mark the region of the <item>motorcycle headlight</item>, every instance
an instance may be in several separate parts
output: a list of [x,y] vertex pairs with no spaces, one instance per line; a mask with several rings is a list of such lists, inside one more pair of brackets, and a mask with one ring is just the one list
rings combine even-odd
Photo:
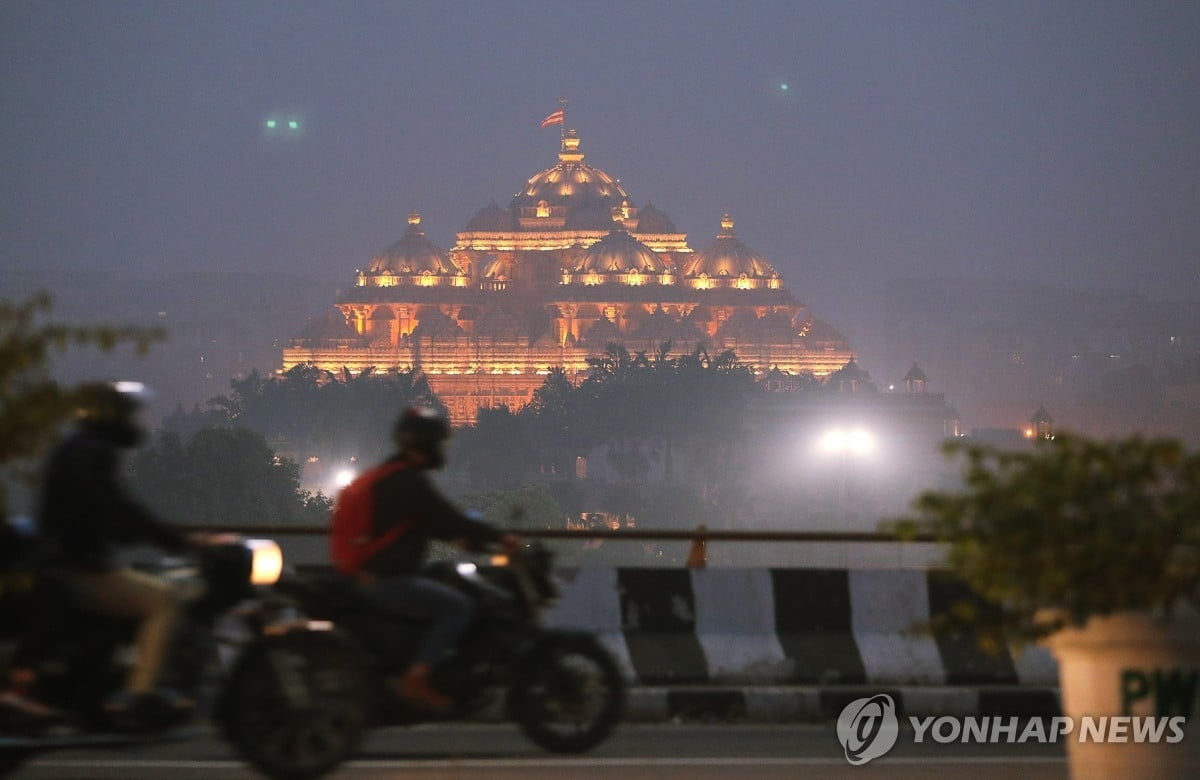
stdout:
[[267,539],[249,539],[244,542],[246,547],[252,552],[252,562],[249,582],[253,585],[274,585],[280,578],[283,566],[283,558],[281,549],[275,541]]

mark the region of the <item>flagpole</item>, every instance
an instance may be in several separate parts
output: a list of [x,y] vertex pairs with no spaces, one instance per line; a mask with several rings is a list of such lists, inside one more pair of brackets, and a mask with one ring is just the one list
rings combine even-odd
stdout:
[[565,116],[566,106],[569,100],[560,97],[557,102],[560,106],[560,109],[563,113],[563,121],[560,128],[560,140],[565,142],[565,137],[567,130],[567,126]]

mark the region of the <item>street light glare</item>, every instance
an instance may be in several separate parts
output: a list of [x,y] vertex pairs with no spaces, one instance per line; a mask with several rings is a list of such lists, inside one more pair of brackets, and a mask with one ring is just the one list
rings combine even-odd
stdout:
[[819,448],[824,452],[832,454],[836,454],[845,451],[847,442],[847,438],[845,432],[840,429],[833,429],[824,434],[819,441]]
[[858,429],[851,432],[848,437],[848,446],[850,451],[855,454],[862,455],[868,454],[875,449],[875,440],[866,430]]
[[335,486],[339,489],[344,488],[350,484],[354,479],[356,475],[353,469],[343,469],[336,473],[335,482]]
[[849,454],[861,456],[874,452],[876,448],[876,441],[873,435],[865,429],[858,428],[849,430],[837,428],[826,432],[818,441],[818,449],[824,453],[834,455]]

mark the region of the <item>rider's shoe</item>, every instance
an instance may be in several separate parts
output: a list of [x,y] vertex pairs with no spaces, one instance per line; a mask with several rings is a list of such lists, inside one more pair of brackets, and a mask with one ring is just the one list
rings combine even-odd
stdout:
[[149,716],[151,708],[151,695],[122,690],[110,696],[103,704],[103,711],[109,726],[122,733],[139,733],[149,730],[152,722]]
[[0,716],[5,721],[30,727],[39,726],[48,726],[63,721],[63,714],[57,710],[34,699],[17,689],[11,689],[0,693]]
[[454,701],[434,688],[431,681],[431,668],[424,664],[414,664],[401,679],[397,687],[397,693],[406,703],[436,714],[446,714],[452,711],[454,707]]
[[196,705],[193,700],[177,691],[163,688],[147,693],[136,693],[123,690],[110,697],[104,704],[104,710],[111,725],[118,730],[127,733],[138,733],[158,730],[175,726],[186,720]]

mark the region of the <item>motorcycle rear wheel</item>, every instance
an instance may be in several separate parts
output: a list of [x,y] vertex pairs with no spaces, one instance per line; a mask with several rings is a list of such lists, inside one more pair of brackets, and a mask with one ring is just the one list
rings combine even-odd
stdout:
[[355,653],[333,633],[299,631],[258,643],[236,665],[222,710],[226,734],[244,758],[269,777],[296,780],[319,777],[335,769],[357,750],[369,726],[372,697],[370,675]]
[[549,635],[522,660],[508,699],[512,714],[527,737],[544,749],[559,753],[574,753],[586,751],[606,740],[622,716],[624,704],[624,685],[619,671],[610,654],[592,636],[562,633]]

